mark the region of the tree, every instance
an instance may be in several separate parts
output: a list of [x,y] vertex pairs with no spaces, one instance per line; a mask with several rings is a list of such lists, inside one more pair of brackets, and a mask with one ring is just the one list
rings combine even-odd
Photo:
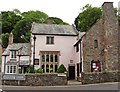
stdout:
[[2,43],[2,47],[5,48],[8,46],[9,33],[4,33],[2,34],[1,35]]
[[57,72],[58,73],[63,73],[67,71],[64,65],[62,64],[61,64],[58,69]]
[[14,42],[17,43],[26,43],[30,42],[30,33],[32,22],[33,21],[28,18],[24,18],[22,19],[18,22],[17,23],[14,27],[14,30],[13,28],[12,32],[14,36]]
[[17,25],[15,25],[13,30],[12,30],[14,37],[14,42],[17,43],[26,43],[30,42],[30,37],[31,31],[30,33],[31,27],[33,22],[39,23],[43,23],[48,17],[48,15],[42,12],[38,11],[27,11],[29,12],[25,12],[20,15],[22,15],[22,19],[15,24]]
[[77,17],[75,20],[75,22],[74,22],[76,26],[77,30],[82,31],[80,32],[85,32],[89,30],[92,26],[100,17],[102,13],[101,8],[96,7],[92,7],[92,6],[88,4],[84,7],[83,7],[82,11]]
[[16,15],[13,11],[5,11],[7,12],[2,12],[2,33],[11,33],[12,29],[13,30],[16,23],[21,20],[22,17],[20,15]]
[[40,11],[30,11],[22,13],[22,15],[24,18],[28,18],[34,22],[39,23],[43,23],[48,17],[49,16],[45,13]]

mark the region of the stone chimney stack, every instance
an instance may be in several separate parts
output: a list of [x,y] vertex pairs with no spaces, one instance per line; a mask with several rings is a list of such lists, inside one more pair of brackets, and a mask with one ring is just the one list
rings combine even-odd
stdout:
[[103,23],[105,35],[105,50],[106,48],[105,56],[106,68],[110,71],[119,69],[118,68],[118,35],[119,37],[118,32],[119,32],[118,29],[118,22],[117,17],[114,10],[113,3],[114,2],[104,2],[103,6],[102,4],[103,12],[103,17],[104,25]]
[[115,15],[115,14],[113,6],[113,2],[104,2],[102,6],[103,12],[103,16],[105,17],[112,18],[113,17],[114,19]]
[[9,44],[12,44],[13,42],[13,36],[12,31],[9,35]]
[[120,0],[118,3],[118,13],[120,16]]

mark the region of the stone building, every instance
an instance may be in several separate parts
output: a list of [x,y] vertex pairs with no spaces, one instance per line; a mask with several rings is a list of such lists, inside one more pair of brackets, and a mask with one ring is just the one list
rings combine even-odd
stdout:
[[97,72],[106,71],[111,71],[118,70],[118,52],[119,48],[118,43],[119,43],[118,36],[119,38],[118,31],[119,33],[118,26],[118,21],[114,11],[113,4],[112,2],[104,2],[102,6],[103,12],[101,17],[91,28],[84,36],[82,40],[83,40],[83,72],[92,72],[99,71]]

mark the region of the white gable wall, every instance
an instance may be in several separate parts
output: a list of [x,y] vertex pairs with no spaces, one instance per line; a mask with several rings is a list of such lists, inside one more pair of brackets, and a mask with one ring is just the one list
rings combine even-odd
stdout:
[[[79,53],[76,53],[76,48],[73,46],[76,41],[77,37],[78,36],[54,36],[54,44],[50,45],[52,44],[46,44],[46,37],[51,35],[36,35],[35,50],[35,58],[40,59],[40,54],[39,56],[40,51],[60,51],[60,55],[59,59],[60,59],[59,65],[62,64],[64,64],[66,68],[68,68],[68,64],[70,64],[70,60],[73,60],[73,63],[71,64],[75,64],[79,62]],[[33,45],[33,36],[31,40],[32,44]],[[33,53],[32,53],[31,60],[33,60]],[[32,52],[33,52],[33,47],[32,48]],[[53,36],[52,34],[51,36]]]

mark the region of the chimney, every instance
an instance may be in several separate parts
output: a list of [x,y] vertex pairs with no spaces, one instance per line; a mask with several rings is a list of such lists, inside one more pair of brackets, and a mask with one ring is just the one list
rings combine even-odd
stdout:
[[118,13],[120,16],[120,0],[118,3]]
[[115,12],[113,6],[113,2],[104,2],[102,6],[103,12],[103,16],[105,17],[109,17],[110,18],[115,17]]
[[52,18],[48,18],[47,20],[47,24],[53,24],[54,22]]
[[9,35],[9,44],[10,46],[13,42],[13,36],[12,31]]

